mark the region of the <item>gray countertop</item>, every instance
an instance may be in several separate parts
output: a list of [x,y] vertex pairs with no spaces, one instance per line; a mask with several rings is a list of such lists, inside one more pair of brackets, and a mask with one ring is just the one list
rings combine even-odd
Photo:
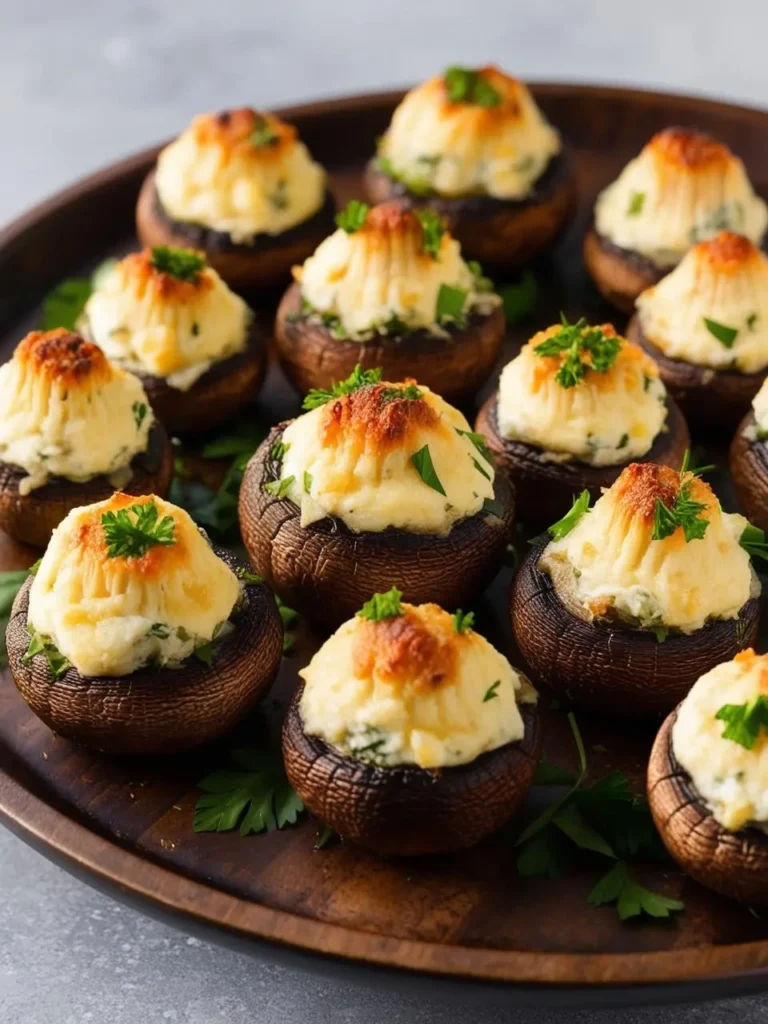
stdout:
[[[497,62],[523,77],[630,83],[710,95],[768,106],[768,5],[762,0],[701,0],[695,5],[672,0],[645,0],[640,6],[608,0],[441,0],[440,5],[401,0],[266,1],[262,0],[136,0],[128,5],[99,0],[0,0],[0,224],[83,173],[174,133],[196,112],[245,102],[267,106],[411,82],[450,63]],[[261,963],[182,934],[119,905],[76,881],[0,828],[0,1024],[214,1024],[270,1024],[336,1021],[356,1024],[507,1021],[614,1024],[680,1024],[764,1021],[768,1015],[768,997],[686,1008],[615,1012],[538,1013],[449,1006],[439,1001],[417,1003],[396,992],[371,991]]]

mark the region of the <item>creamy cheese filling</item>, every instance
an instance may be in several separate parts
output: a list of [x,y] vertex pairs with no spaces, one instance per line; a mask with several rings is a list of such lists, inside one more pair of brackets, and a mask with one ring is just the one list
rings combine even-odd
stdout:
[[484,194],[501,199],[521,199],[529,195],[552,158],[561,151],[559,134],[545,119],[525,85],[493,67],[486,67],[476,73],[480,80],[492,89],[498,99],[491,104],[470,99],[453,102],[444,77],[436,77],[411,90],[396,109],[389,127],[379,143],[379,166],[417,194],[434,193],[449,197]]
[[727,723],[716,718],[717,713],[725,705],[745,705],[760,697],[768,697],[768,657],[745,649],[731,661],[720,664],[699,678],[681,705],[672,732],[672,748],[677,761],[689,775],[695,788],[707,804],[713,816],[724,828],[735,831],[753,824],[765,830],[768,819],[768,741],[764,728],[760,730],[752,748],[748,749],[722,735]]
[[[590,368],[582,379],[572,386],[565,386],[557,378],[568,355],[567,350],[555,355],[543,355],[536,348],[562,336],[562,325],[537,333],[522,349],[519,355],[506,365],[501,375],[497,407],[497,419],[501,436],[540,448],[559,460],[575,459],[597,466],[627,463],[646,454],[665,425],[667,415],[666,392],[655,363],[637,346],[617,336],[610,324],[597,329],[606,337],[620,344],[615,360],[604,373]],[[586,351],[582,359],[591,365],[591,355]]]
[[671,273],[639,296],[636,305],[643,334],[669,358],[716,369],[732,369],[747,373],[759,372],[768,364],[768,258],[745,237],[726,232],[693,247]]
[[327,176],[321,166],[315,162],[293,128],[271,115],[261,115],[247,108],[215,115],[202,115],[194,119],[190,127],[160,153],[157,163],[155,185],[164,210],[175,220],[193,223],[227,234],[238,244],[251,244],[257,235],[279,235],[312,217],[324,203]]
[[380,532],[391,527],[417,533],[444,535],[458,522],[481,511],[485,500],[494,498],[494,468],[468,435],[471,429],[463,415],[426,387],[418,386],[419,398],[398,397],[404,388],[413,389],[414,384],[381,384],[366,387],[298,417],[286,428],[282,436],[281,493],[300,508],[302,527],[329,516],[339,518],[354,532]]
[[546,546],[539,566],[553,577],[557,591],[567,606],[587,619],[619,620],[644,628],[673,628],[688,634],[700,629],[711,619],[735,619],[749,598],[760,591],[748,554],[739,544],[747,521],[742,515],[724,513],[707,483],[688,474],[683,481],[688,497],[704,507],[698,516],[708,523],[702,537],[686,541],[681,525],[665,538],[653,540],[658,510],[657,500],[673,510],[680,488],[680,476],[671,469],[646,463],[630,465],[565,537]]
[[305,683],[299,709],[306,734],[319,737],[348,757],[381,765],[413,764],[428,770],[470,763],[483,753],[522,739],[525,727],[517,704],[536,702],[536,692],[496,649],[472,629],[457,634],[453,617],[435,605],[404,605],[402,616],[374,622],[357,617],[343,624],[324,644],[300,674]]
[[419,329],[447,337],[446,326],[463,323],[472,312],[488,313],[501,302],[476,264],[472,270],[462,258],[459,243],[439,226],[439,236],[434,251],[427,251],[427,234],[417,214],[398,201],[372,208],[361,226],[352,232],[340,228],[322,243],[302,267],[294,269],[294,276],[301,282],[302,298],[310,314],[327,324],[334,337],[363,342],[381,333],[399,334]]
[[756,424],[752,431],[751,439],[765,441],[768,437],[768,378],[763,384],[758,392],[752,402],[752,407],[754,412]]
[[135,376],[108,362],[101,350],[66,330],[30,333],[16,348],[13,358],[0,368],[0,405],[4,411],[0,423],[0,461],[23,469],[27,475],[18,483],[21,496],[46,484],[53,476],[79,482],[104,474],[123,487],[131,477],[130,463],[135,456],[147,449],[149,432],[154,418],[141,382]]
[[[79,326],[87,336],[100,345],[111,359],[131,370],[163,378],[169,386],[185,392],[213,365],[243,350],[247,344],[252,315],[246,303],[229,288],[213,268],[206,266],[200,255],[191,250],[157,247],[126,257],[104,276],[87,303]],[[180,277],[163,267],[175,268],[180,258],[182,269],[196,259],[202,263],[198,272],[182,271],[186,276]]]
[[662,268],[674,266],[680,261],[690,246],[723,230],[737,231],[759,245],[768,225],[768,206],[754,192],[742,162],[724,145],[698,133],[672,128],[655,135],[638,156],[627,165],[616,180],[599,195],[595,208],[595,226],[598,233],[622,248],[642,254]]
[[[176,666],[200,647],[224,635],[230,617],[241,596],[241,585],[229,567],[216,555],[187,512],[155,496],[133,497],[118,493],[106,501],[72,510],[54,532],[31,585],[27,627],[52,642],[83,676],[125,676],[148,664]],[[150,503],[157,507],[159,520],[168,515],[173,521],[173,544],[151,546],[141,557],[109,556],[102,515]]]

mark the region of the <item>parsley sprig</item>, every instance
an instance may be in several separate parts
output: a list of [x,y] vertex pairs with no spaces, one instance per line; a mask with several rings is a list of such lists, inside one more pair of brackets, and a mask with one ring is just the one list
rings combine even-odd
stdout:
[[151,252],[150,264],[156,270],[169,275],[181,281],[191,283],[196,282],[199,274],[206,267],[206,259],[204,255],[193,250],[178,247],[162,246],[154,246]]
[[462,609],[457,609],[453,616],[453,622],[456,633],[460,634],[471,630],[474,626],[475,617],[474,613],[470,611],[465,613]]
[[38,633],[31,625],[27,624],[27,631],[30,636],[30,642],[27,650],[22,659],[23,664],[29,664],[36,655],[41,654],[45,657],[54,679],[58,680],[71,666],[70,662],[57,648],[50,637]]
[[267,119],[262,115],[257,115],[254,128],[251,132],[248,138],[249,143],[258,148],[273,145],[279,141],[279,137],[272,127]]
[[721,707],[715,716],[717,720],[725,722],[726,726],[722,733],[722,738],[731,740],[749,750],[753,748],[758,737],[761,727],[768,729],[768,698],[758,694],[749,702],[741,705],[727,704]]
[[141,557],[152,547],[158,545],[167,546],[175,543],[175,522],[172,516],[167,515],[160,518],[157,506],[151,501],[144,504],[135,504],[116,512],[110,511],[104,513],[101,517],[107,548],[107,557]]
[[194,816],[194,832],[227,832],[239,827],[241,836],[280,829],[296,822],[305,806],[286,778],[281,757],[273,754],[253,749],[235,749],[230,755],[237,768],[218,770],[205,777],[198,785],[203,792],[196,804]]
[[313,389],[308,392],[302,404],[303,410],[312,410],[326,404],[334,399],[357,391],[366,386],[379,383],[382,377],[382,368],[363,370],[359,362],[346,380],[333,383],[330,390],[321,388]]
[[573,499],[572,506],[568,513],[555,523],[548,527],[548,531],[555,541],[559,541],[569,534],[589,509],[590,501],[590,495],[588,490],[584,489],[579,496]]
[[369,204],[359,200],[354,199],[349,201],[346,207],[338,212],[335,217],[335,222],[337,226],[348,234],[352,234],[361,229],[365,224],[370,208]]
[[389,618],[400,617],[403,613],[403,608],[401,603],[402,593],[397,587],[393,586],[388,592],[374,594],[355,615],[373,622],[379,622]]
[[748,523],[742,532],[740,539],[740,545],[751,557],[768,560],[768,542],[764,531],[756,526]]
[[422,248],[424,252],[432,256],[433,260],[438,260],[443,237],[446,232],[446,227],[441,217],[431,209],[426,208],[415,211],[422,228]]
[[537,345],[534,350],[539,356],[565,356],[555,376],[556,382],[566,389],[576,386],[587,374],[590,370],[605,374],[615,362],[621,348],[621,340],[616,336],[606,335],[600,327],[589,327],[585,319],[581,318],[574,324],[569,323],[565,315],[561,313],[561,326],[558,332]]
[[662,540],[674,534],[678,528],[682,528],[686,543],[704,537],[709,524],[708,520],[700,515],[707,509],[707,503],[696,501],[691,495],[691,489],[694,478],[711,467],[702,467],[692,471],[689,467],[690,452],[686,451],[680,471],[680,483],[678,493],[671,508],[657,498],[656,502],[654,526],[651,540]]
[[445,70],[443,77],[450,102],[455,103],[461,102],[474,104],[484,107],[495,107],[501,104],[502,98],[500,93],[488,82],[481,75],[477,70],[456,66],[452,66]]

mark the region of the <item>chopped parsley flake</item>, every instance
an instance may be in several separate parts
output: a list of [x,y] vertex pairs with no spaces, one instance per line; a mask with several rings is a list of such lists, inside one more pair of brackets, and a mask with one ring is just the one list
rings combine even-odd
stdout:
[[148,411],[148,407],[145,403],[135,402],[132,405],[132,410],[137,430],[140,430]]
[[483,698],[484,703],[498,697],[497,691],[500,686],[501,680],[496,680],[487,690]]
[[159,512],[154,502],[150,501],[144,504],[137,504],[115,511],[104,512],[101,517],[107,548],[107,557],[142,557],[152,546],[168,546],[175,543],[175,522],[172,516],[168,515],[159,518]]
[[740,705],[726,704],[719,709],[715,718],[726,723],[721,737],[730,740],[751,751],[757,739],[761,728],[768,728],[768,698],[758,694],[750,702]]
[[[577,385],[587,374],[590,370],[605,373],[614,364],[621,349],[621,342],[618,336],[607,336],[601,328],[588,326],[584,317],[571,325],[565,316],[561,313],[561,326],[558,332],[537,345],[534,350],[539,356],[565,356],[555,376],[556,382],[566,389]],[[584,357],[589,356],[588,362]]]
[[152,248],[150,262],[152,267],[159,272],[167,274],[183,282],[196,283],[199,273],[206,267],[206,260],[204,255],[193,250],[176,247],[164,246],[156,246]]
[[468,293],[462,289],[442,284],[439,289],[436,306],[436,323],[441,324],[446,320],[454,322],[459,325],[463,325],[466,321],[464,309]]
[[436,473],[428,445],[425,444],[422,448],[411,456],[411,461],[419,474],[423,482],[436,491],[446,497],[446,493]]
[[642,212],[646,198],[646,194],[642,192],[633,192],[627,211],[627,216],[638,216]]
[[727,349],[731,349],[736,340],[739,333],[738,329],[727,326],[719,323],[706,317],[703,318],[706,329]]
[[502,101],[501,94],[488,82],[481,75],[477,70],[456,66],[451,66],[444,72],[443,79],[448,93],[448,97],[451,103],[469,103],[484,107],[495,107],[500,105]]
[[283,479],[270,481],[264,484],[264,490],[272,496],[282,499],[285,497],[294,481],[295,477],[291,475]]
[[393,586],[387,593],[375,593],[363,606],[361,610],[357,612],[357,616],[371,621],[378,622],[391,618],[400,617],[403,613],[403,608],[401,603],[402,593],[398,588]]
[[381,368],[363,370],[359,362],[346,380],[334,383],[330,390],[324,389],[311,389],[305,397],[302,406],[303,410],[311,410],[319,407],[334,399],[357,391],[366,386],[372,385],[381,381],[382,373]]
[[454,628],[456,633],[460,634],[472,629],[474,625],[475,617],[474,612],[464,612],[458,608],[453,617]]
[[421,209],[415,211],[422,228],[422,248],[424,252],[430,255],[436,260],[438,259],[443,237],[446,231],[445,225],[441,217],[431,209]]
[[358,200],[350,200],[345,209],[340,211],[336,214],[335,221],[336,225],[347,233],[352,234],[362,228],[366,221],[370,208],[369,204]]
[[590,501],[590,495],[588,490],[584,489],[578,497],[573,499],[572,506],[568,513],[555,523],[548,528],[549,533],[555,541],[559,541],[569,534],[589,509]]

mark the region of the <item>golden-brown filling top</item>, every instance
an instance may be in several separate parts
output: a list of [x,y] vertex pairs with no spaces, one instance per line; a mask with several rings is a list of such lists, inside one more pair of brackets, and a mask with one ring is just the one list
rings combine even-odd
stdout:
[[63,328],[48,331],[35,331],[28,334],[19,344],[14,353],[14,359],[30,367],[34,373],[43,375],[64,385],[89,388],[112,377],[113,371],[103,352],[98,346]]
[[292,146],[298,137],[295,127],[282,121],[273,114],[260,112],[248,107],[243,107],[212,114],[203,114],[194,118],[188,130],[200,146],[215,146],[220,149],[223,159],[244,158],[259,163],[273,162],[282,158],[286,150]]

